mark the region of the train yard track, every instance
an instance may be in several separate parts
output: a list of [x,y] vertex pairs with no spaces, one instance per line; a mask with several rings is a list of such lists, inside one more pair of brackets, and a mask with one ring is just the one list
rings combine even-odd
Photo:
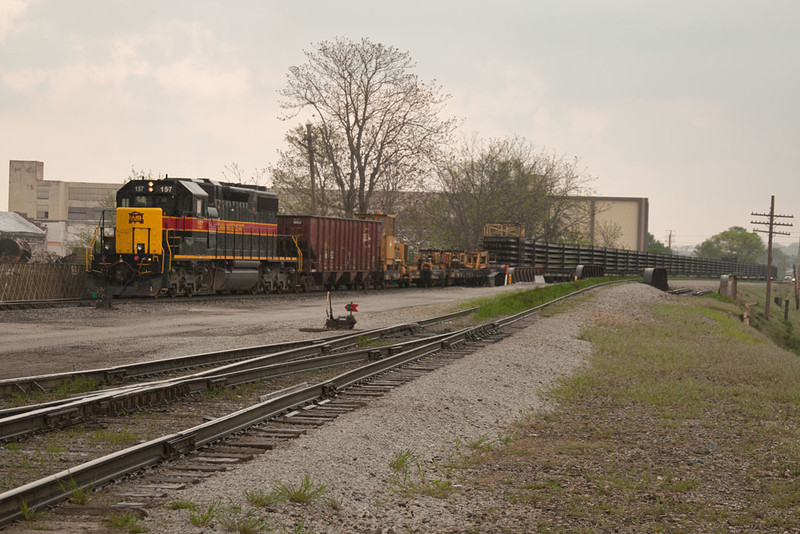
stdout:
[[[519,322],[540,310],[544,305],[502,320],[403,342],[330,354],[332,343],[351,348],[356,342],[349,335],[307,343],[300,347],[273,352],[183,377],[115,388],[73,399],[64,404],[23,410],[0,421],[3,439],[33,434],[24,441],[6,443],[6,482],[0,489],[0,527],[26,516],[30,511],[50,506],[142,470],[149,470],[142,484],[143,495],[119,495],[117,500],[128,502],[198,479],[226,464],[243,461],[274,446],[275,442],[302,434],[307,427],[321,424],[362,405],[395,387],[463,355],[483,343],[503,336]],[[157,409],[130,415],[138,406],[135,401],[128,407],[117,405],[116,410],[73,412],[69,402],[83,402],[96,407],[110,404],[109,396],[134,394],[140,388],[175,387],[176,382],[189,392],[175,396],[177,409],[167,411],[158,404]],[[124,436],[133,419],[148,421],[152,418],[163,420],[158,425],[143,425],[149,429],[130,437],[134,445],[102,455],[103,449],[92,436]],[[246,376],[239,384],[257,382],[265,387],[249,392],[222,387],[238,384],[232,377],[244,372]],[[81,430],[41,431],[64,426],[69,421],[87,425]],[[22,469],[8,470],[9,456],[15,454],[22,458]],[[285,369],[276,375],[266,362],[277,356],[285,359],[277,364]],[[286,378],[286,365],[306,365],[291,379]],[[348,368],[332,367],[334,362],[314,360],[341,356]],[[379,337],[408,331],[410,325],[398,325],[391,333],[375,334]],[[452,314],[418,323],[425,326],[453,318]],[[198,398],[220,396],[225,402],[197,402]],[[40,469],[30,469],[31,458],[39,456]],[[121,407],[127,415],[121,419],[110,416]],[[27,418],[28,424],[12,425],[18,418]],[[50,452],[49,460],[42,460],[42,451]],[[33,481],[29,475],[49,473]],[[19,389],[39,382],[30,379]],[[164,429],[186,428],[177,432],[165,432]],[[308,352],[312,346],[318,351],[314,357]],[[264,390],[272,392],[268,398],[261,395]],[[150,468],[164,463],[164,470]],[[204,384],[192,391],[192,384]],[[49,420],[52,424],[30,422]],[[65,463],[73,467],[59,470]],[[124,373],[105,373],[115,377]],[[170,395],[155,400],[160,403]]]

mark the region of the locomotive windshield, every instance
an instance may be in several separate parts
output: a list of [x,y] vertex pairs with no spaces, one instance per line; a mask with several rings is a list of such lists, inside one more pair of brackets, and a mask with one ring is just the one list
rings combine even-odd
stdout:
[[151,195],[136,195],[131,198],[123,198],[120,203],[120,207],[161,208],[164,214],[171,214],[175,211],[176,205],[176,200],[174,195],[149,194]]

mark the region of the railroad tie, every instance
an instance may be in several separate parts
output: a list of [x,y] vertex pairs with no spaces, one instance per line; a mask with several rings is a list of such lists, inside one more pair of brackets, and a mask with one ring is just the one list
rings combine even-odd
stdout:
[[320,426],[328,422],[331,419],[298,415],[289,417],[289,416],[277,420],[280,422],[284,421],[292,424],[308,426]]
[[297,429],[299,428],[276,428],[271,426],[264,428],[254,428],[249,431],[250,433],[268,438],[289,439],[296,438],[308,432],[305,428]]
[[[212,473],[225,471],[228,469],[223,465],[216,465],[192,463],[177,465],[171,465],[170,469],[178,471],[186,471],[204,473],[210,474]],[[193,462],[196,457],[186,458],[186,462]]]

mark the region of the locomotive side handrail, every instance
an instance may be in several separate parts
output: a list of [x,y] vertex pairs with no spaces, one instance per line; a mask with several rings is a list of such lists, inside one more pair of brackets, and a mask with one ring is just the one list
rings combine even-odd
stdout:
[[[168,259],[168,261],[162,261],[161,264],[162,265],[161,274],[163,274],[167,270],[171,270],[172,257],[173,257],[171,244],[170,239],[170,234],[171,228],[164,229],[164,234]],[[167,269],[167,264],[169,261],[169,269]]]
[[93,262],[94,258],[94,248],[96,244],[99,226],[95,227],[93,235],[91,240],[89,244],[85,249],[85,272],[91,272],[91,266]]

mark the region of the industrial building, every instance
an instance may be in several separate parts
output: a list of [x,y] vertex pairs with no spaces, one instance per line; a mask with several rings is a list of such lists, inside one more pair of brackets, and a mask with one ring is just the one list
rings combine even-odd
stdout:
[[9,188],[8,203],[10,212],[16,212],[34,221],[47,231],[46,250],[61,256],[69,254],[71,246],[83,240],[86,234],[94,228],[99,220],[102,210],[114,207],[114,196],[121,183],[105,183],[71,182],[55,180],[44,180],[44,163],[36,161],[19,161],[11,160],[9,166]]

